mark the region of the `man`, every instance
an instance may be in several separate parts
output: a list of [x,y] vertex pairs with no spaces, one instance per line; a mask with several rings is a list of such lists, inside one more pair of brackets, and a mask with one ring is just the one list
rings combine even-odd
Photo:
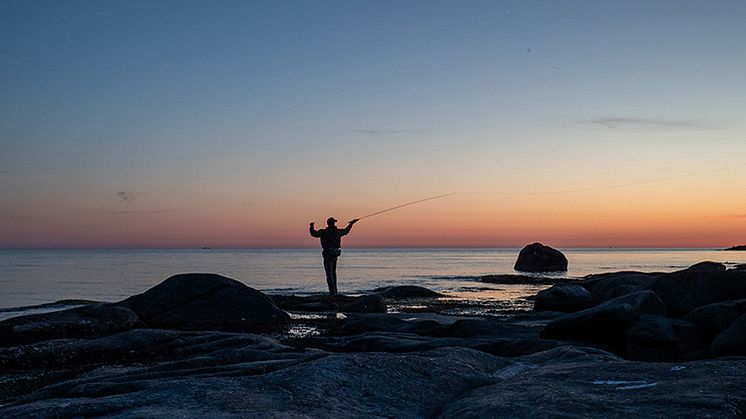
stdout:
[[347,235],[350,231],[353,225],[360,220],[356,219],[349,221],[347,227],[343,229],[338,229],[335,224],[337,220],[330,216],[327,221],[327,228],[319,230],[315,229],[314,222],[310,222],[309,232],[312,237],[320,238],[320,242],[323,249],[322,253],[326,275],[326,279],[329,289],[330,295],[333,296],[337,295],[337,283],[336,270],[337,260],[341,253],[341,237]]

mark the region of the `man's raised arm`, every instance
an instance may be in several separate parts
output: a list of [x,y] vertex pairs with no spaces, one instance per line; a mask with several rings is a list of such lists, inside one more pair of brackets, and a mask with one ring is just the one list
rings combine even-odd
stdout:
[[309,232],[312,237],[320,237],[319,232],[315,229],[314,224],[316,223],[312,222],[311,222],[309,226]]

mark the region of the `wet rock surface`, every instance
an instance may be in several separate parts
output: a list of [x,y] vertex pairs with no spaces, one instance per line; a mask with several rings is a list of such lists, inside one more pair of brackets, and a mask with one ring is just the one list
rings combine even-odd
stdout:
[[[693,284],[733,272],[706,263],[681,274],[618,273],[590,276],[536,296],[536,302],[554,307],[554,311],[520,311],[479,301],[461,301],[418,287],[397,287],[374,290],[362,296],[258,296],[221,277],[202,287],[191,278],[181,278],[119,303],[101,303],[66,311],[16,318],[0,323],[4,346],[0,348],[0,417],[224,417],[418,417],[440,418],[467,417],[737,417],[746,413],[746,341],[746,319],[741,300],[716,301],[681,314],[683,304],[672,312],[652,284],[660,278],[680,278]],[[238,314],[259,308],[263,314],[255,317],[281,326],[253,334]],[[216,303],[234,297],[249,308]],[[682,293],[683,283],[665,287]],[[222,314],[230,317],[224,325],[217,321]],[[349,309],[350,305],[363,306],[359,313]],[[570,313],[555,310],[571,306]],[[375,313],[385,306],[390,312]]]

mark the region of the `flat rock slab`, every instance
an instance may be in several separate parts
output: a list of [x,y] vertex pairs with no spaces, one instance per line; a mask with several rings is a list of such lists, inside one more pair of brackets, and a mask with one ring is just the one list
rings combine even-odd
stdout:
[[176,416],[190,418],[217,417],[358,418],[381,417],[414,418],[430,417],[449,418],[578,417],[735,417],[746,411],[746,359],[698,361],[681,364],[631,362],[602,351],[581,348],[561,347],[519,358],[507,359],[468,349],[450,348],[407,354],[363,353],[325,355],[288,362],[277,359],[224,365],[223,369],[171,368],[166,375],[163,368],[150,367],[133,371],[106,369],[90,372],[85,379],[57,385],[0,408],[0,416],[7,418],[93,416],[155,418]]

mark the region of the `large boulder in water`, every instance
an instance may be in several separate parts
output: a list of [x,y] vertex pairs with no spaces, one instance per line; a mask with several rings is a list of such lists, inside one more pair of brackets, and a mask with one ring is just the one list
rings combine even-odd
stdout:
[[574,312],[586,309],[592,306],[591,293],[583,287],[579,285],[562,283],[555,285],[536,294],[534,304],[534,311],[549,311]]
[[642,288],[655,292],[665,304],[672,316],[679,317],[683,316],[697,308],[710,304],[726,301],[746,298],[746,271],[738,270],[727,270],[723,264],[709,262],[703,262],[684,270],[661,275],[655,278],[647,285]]
[[560,251],[540,243],[534,243],[524,247],[520,252],[514,267],[515,270],[527,272],[540,272],[567,271],[568,263],[567,258]]
[[264,294],[235,280],[217,274],[191,273],[172,276],[144,293],[131,297],[117,304],[133,310],[148,327],[185,330],[234,330],[257,331],[275,328],[286,324],[290,319],[289,315],[280,309]]

